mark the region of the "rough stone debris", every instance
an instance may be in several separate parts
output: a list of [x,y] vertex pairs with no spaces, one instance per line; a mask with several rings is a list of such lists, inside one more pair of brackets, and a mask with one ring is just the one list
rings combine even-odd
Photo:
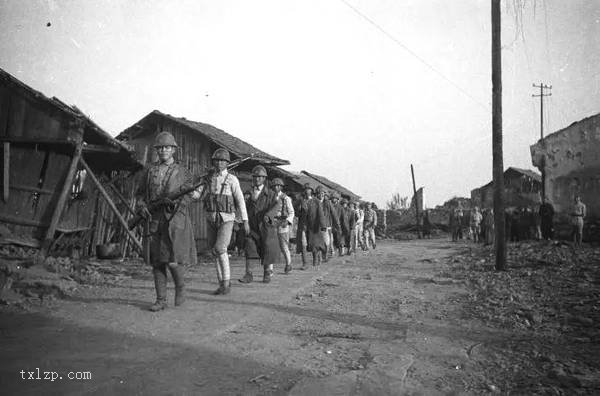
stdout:
[[[448,258],[450,269],[444,275],[464,280],[469,287],[463,314],[480,320],[490,327],[510,330],[513,339],[492,343],[474,344],[471,351],[466,350],[470,358],[473,354],[495,356],[501,365],[512,364],[517,372],[545,371],[546,375],[534,383],[532,378],[518,376],[504,389],[537,392],[544,389],[551,393],[558,389],[567,390],[567,394],[574,393],[590,393],[580,389],[593,389],[600,392],[600,361],[597,354],[600,337],[600,248],[587,245],[577,249],[567,242],[532,241],[508,245],[509,271],[497,272],[493,270],[493,249],[480,246],[468,246],[459,254]],[[496,378],[495,384],[501,384],[500,378]]]

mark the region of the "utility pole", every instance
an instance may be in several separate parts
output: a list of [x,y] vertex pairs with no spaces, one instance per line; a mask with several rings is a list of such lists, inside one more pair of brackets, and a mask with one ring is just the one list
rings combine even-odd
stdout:
[[414,169],[412,163],[411,165],[411,171],[413,188],[414,196],[415,207],[416,217],[416,221],[418,237],[420,239],[422,238],[420,220],[419,206],[419,202],[417,194],[415,179],[414,174]]
[[540,88],[540,93],[539,95],[533,94],[532,97],[540,97],[540,139],[544,139],[544,130],[543,105],[543,98],[547,96],[551,96],[553,94],[551,93],[544,93],[544,89],[549,90],[553,89],[551,85],[549,86],[542,83],[538,84],[540,85],[533,84],[531,85],[535,88]]
[[491,0],[492,47],[492,129],[493,163],[494,205],[495,245],[495,270],[506,270],[506,251],[505,228],[504,197],[503,159],[502,114],[502,89],[501,66],[501,7],[500,0]]
[[[540,88],[540,94],[538,95],[533,94],[532,97],[540,97],[540,140],[542,141],[544,137],[544,128],[543,105],[543,98],[546,96],[551,96],[553,93],[544,93],[544,89],[548,90],[552,89],[552,86],[545,85],[544,83],[540,82],[540,85],[532,84],[534,88]],[[545,155],[542,161],[541,173],[542,183],[541,199],[543,203],[545,201],[546,193],[546,188]]]

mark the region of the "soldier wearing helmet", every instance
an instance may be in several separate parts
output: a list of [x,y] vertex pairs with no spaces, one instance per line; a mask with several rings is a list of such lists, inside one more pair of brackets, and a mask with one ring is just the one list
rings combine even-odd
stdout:
[[[275,178],[270,182],[271,187],[275,194],[275,205],[269,209],[265,216],[265,224],[266,228],[275,227],[280,250],[284,257],[286,265],[284,270],[285,274],[289,274],[292,270],[291,259],[291,253],[289,247],[289,235],[295,214],[291,198],[282,191],[284,184],[281,178]],[[273,263],[269,263],[268,274],[269,278],[273,271]]]
[[374,249],[376,248],[376,243],[375,228],[377,225],[377,215],[376,211],[372,207],[372,202],[366,202],[364,212],[364,222],[363,226],[364,242],[367,249],[371,247]]
[[344,249],[346,249],[349,256],[350,254],[351,234],[355,224],[354,218],[354,214],[353,210],[349,208],[347,199],[341,199],[340,217],[340,221],[339,221],[341,229],[340,247],[339,248],[340,252],[340,256],[344,255]]
[[343,245],[342,236],[342,231],[340,221],[341,220],[342,208],[340,201],[340,195],[335,191],[333,191],[330,196],[329,204],[332,220],[332,227],[328,230],[331,243],[329,247],[330,247],[330,254],[333,256],[336,250],[337,249],[341,257]]
[[178,144],[171,133],[164,131],[157,135],[153,146],[158,156],[158,161],[150,166],[143,175],[142,182],[137,192],[139,209],[149,215],[151,219],[148,232],[150,236],[144,240],[150,246],[150,262],[152,266],[156,292],[156,302],[150,307],[150,311],[159,311],[167,308],[167,293],[166,288],[168,267],[175,284],[175,306],[182,305],[185,299],[183,264],[195,264],[197,259],[195,243],[188,206],[192,198],[191,194],[184,196],[175,202],[171,202],[156,209],[152,213],[148,212],[147,203],[154,201],[166,195],[191,186],[192,180],[190,172],[173,158]]
[[228,172],[227,166],[230,161],[229,151],[219,147],[212,155],[213,170],[209,175],[205,183],[196,190],[196,197],[203,197],[204,207],[207,213],[208,233],[208,242],[216,259],[217,278],[219,282],[219,287],[213,294],[218,295],[224,295],[230,293],[230,265],[227,249],[230,243],[237,212],[241,218],[245,233],[249,235],[248,217],[244,198],[239,181],[236,176]]
[[329,194],[329,199],[325,196],[326,192],[322,189],[321,193],[316,195],[323,195],[322,201],[323,211],[325,217],[326,229],[324,237],[327,247],[327,254],[323,258],[323,262],[327,262],[329,257],[333,257],[333,246],[334,242],[333,235],[333,230],[339,230],[339,214],[337,209],[337,205],[333,201],[337,202],[337,196],[334,191]]
[[253,276],[252,269],[255,262],[259,260],[262,267],[263,265],[263,282],[267,283],[271,280],[268,265],[275,262],[278,258],[279,254],[279,247],[275,232],[268,233],[264,226],[264,217],[268,210],[273,206],[275,197],[274,192],[265,187],[265,183],[267,176],[267,170],[261,165],[256,165],[252,171],[252,185],[250,193],[250,197],[247,202],[248,217],[250,230],[246,240],[246,270],[245,274],[239,281],[243,283],[249,283],[253,281]]
[[303,196],[296,201],[296,208],[295,210],[298,221],[296,237],[296,253],[301,254],[302,264],[301,270],[306,270],[306,254],[308,247],[307,239],[306,220],[308,205],[308,201],[314,198],[312,197],[313,189],[308,183],[305,183]]

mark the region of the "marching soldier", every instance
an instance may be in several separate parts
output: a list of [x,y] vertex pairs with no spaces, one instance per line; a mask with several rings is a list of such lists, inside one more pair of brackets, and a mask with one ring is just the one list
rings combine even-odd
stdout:
[[197,257],[194,236],[189,214],[188,206],[192,198],[191,194],[186,195],[175,202],[166,200],[164,204],[151,213],[148,211],[147,204],[169,194],[191,186],[192,180],[190,172],[183,166],[174,160],[174,154],[177,149],[177,143],[171,133],[163,131],[156,136],[154,144],[159,161],[149,167],[144,176],[142,184],[137,192],[140,211],[150,218],[149,236],[145,237],[145,243],[149,244],[150,256],[156,291],[156,301],[149,309],[154,312],[167,308],[167,267],[171,273],[175,286],[175,306],[180,306],[185,302],[183,264],[196,264]]
[[242,221],[244,230],[247,236],[250,232],[247,212],[242,191],[237,177],[227,171],[227,166],[230,161],[230,153],[226,150],[219,147],[212,156],[214,171],[207,179],[205,184],[196,190],[195,198],[203,197],[204,204],[207,214],[209,244],[212,248],[213,255],[217,258],[216,263],[217,278],[219,282],[219,288],[213,293],[217,295],[224,295],[230,293],[230,267],[227,249],[230,242],[237,211]]
[[353,240],[352,247],[354,252],[356,253],[359,246],[360,246],[362,250],[365,250],[363,236],[364,212],[359,203],[355,201],[352,205],[354,213],[355,224],[353,234]]
[[[326,225],[323,237],[327,247],[327,252],[323,258],[322,262],[328,262],[329,255],[333,257],[333,229],[338,229],[339,227],[338,221],[339,217],[331,200],[327,199],[325,191],[319,186],[317,189],[317,198],[321,203]],[[336,193],[332,193],[332,197],[333,195]]]
[[365,206],[364,215],[364,240],[367,250],[371,245],[374,250],[376,248],[375,227],[377,224],[377,213],[373,210],[370,202],[366,202]]
[[271,228],[267,229],[264,224],[264,218],[266,213],[274,204],[274,192],[269,190],[264,184],[267,176],[266,169],[261,165],[256,165],[252,171],[252,188],[250,192],[250,197],[247,202],[247,207],[250,231],[246,240],[246,271],[244,277],[238,280],[243,283],[251,283],[253,279],[252,269],[254,261],[259,260],[264,269],[263,282],[267,283],[270,282],[271,275],[268,265],[276,261],[279,254],[279,249],[276,230]]
[[[289,247],[289,234],[295,215],[292,203],[291,198],[282,192],[284,184],[280,178],[276,178],[271,181],[271,187],[275,194],[275,205],[269,210],[265,216],[266,227],[276,227],[278,240],[280,249],[284,256],[286,265],[284,270],[285,274],[289,274],[292,270],[291,259],[291,255]],[[273,264],[271,262],[268,269],[271,274],[273,271]]]
[[326,243],[327,231],[327,220],[325,216],[323,205],[324,205],[324,192],[320,185],[316,190],[316,198],[308,200],[307,205],[306,225],[308,244],[308,250],[312,251],[313,263],[313,267],[319,268],[323,257],[326,257],[328,248]]
[[332,216],[332,225],[330,237],[332,241],[332,247],[331,251],[333,256],[337,249],[340,256],[342,255],[341,251],[343,246],[341,225],[340,223],[342,212],[342,207],[340,203],[340,197],[337,192],[333,191],[330,196],[330,204]]
[[301,254],[302,264],[301,270],[306,269],[306,253],[308,249],[307,236],[307,232],[306,228],[307,224],[307,218],[308,202],[313,198],[312,194],[313,190],[308,183],[304,183],[304,195],[296,203],[296,214],[298,221],[296,237],[296,253]]
[[355,223],[354,211],[348,207],[348,202],[346,199],[342,199],[341,202],[340,227],[341,225],[341,235],[340,256],[344,255],[344,248],[348,249],[347,250],[347,254],[350,255],[351,238]]

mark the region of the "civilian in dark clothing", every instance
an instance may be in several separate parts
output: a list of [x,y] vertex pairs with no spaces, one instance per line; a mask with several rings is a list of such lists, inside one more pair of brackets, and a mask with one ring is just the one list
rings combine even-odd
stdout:
[[553,239],[553,224],[554,208],[547,197],[542,205],[541,203],[539,210],[539,214],[541,218],[541,228],[542,238],[548,240]]

